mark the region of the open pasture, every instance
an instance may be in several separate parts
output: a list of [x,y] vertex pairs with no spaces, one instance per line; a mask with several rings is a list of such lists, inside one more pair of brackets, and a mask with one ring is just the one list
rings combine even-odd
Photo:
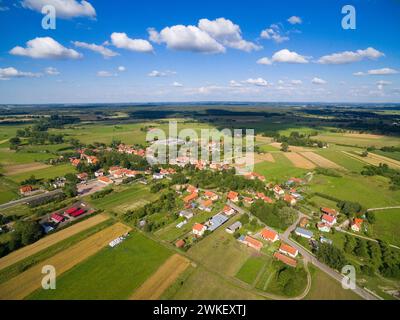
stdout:
[[28,299],[39,300],[57,300],[70,299],[74,300],[85,299],[127,299],[132,296],[133,292],[138,288],[170,257],[171,253],[169,250],[138,232],[133,231],[130,236],[120,244],[113,248],[107,246],[59,277],[57,280],[57,290],[39,290],[30,295]]
[[320,167],[327,168],[339,169],[343,169],[342,167],[335,163],[327,159],[316,153],[312,152],[301,152],[300,155],[304,156],[304,157],[313,162],[318,166]]
[[0,299],[23,299],[40,287],[43,275],[41,271],[42,271],[43,266],[52,265],[56,270],[58,276],[74,267],[76,265],[93,255],[106,246],[112,240],[130,231],[130,227],[127,226],[120,223],[117,223],[83,240],[75,245],[36,265],[8,281],[0,285]]
[[312,169],[316,167],[316,165],[312,162],[305,158],[301,155],[299,153],[291,152],[285,152],[284,154],[292,163],[295,167],[299,168],[308,169]]

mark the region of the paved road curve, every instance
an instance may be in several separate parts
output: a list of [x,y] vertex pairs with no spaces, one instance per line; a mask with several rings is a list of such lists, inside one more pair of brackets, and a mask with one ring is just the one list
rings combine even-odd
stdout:
[[35,195],[28,197],[23,198],[8,202],[0,205],[0,209],[4,209],[15,206],[19,204],[23,204],[26,203],[31,200],[39,199],[44,197],[48,197],[48,196],[57,194],[62,192],[62,189],[57,189],[52,191],[51,191]]

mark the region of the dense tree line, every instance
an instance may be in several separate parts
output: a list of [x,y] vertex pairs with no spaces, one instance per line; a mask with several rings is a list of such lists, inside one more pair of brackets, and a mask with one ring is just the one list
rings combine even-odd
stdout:
[[273,204],[268,204],[261,200],[257,200],[251,205],[250,212],[259,219],[266,224],[271,227],[280,229],[284,229],[290,225],[296,220],[297,216],[297,212],[293,209],[288,207],[282,202],[277,202]]
[[280,135],[279,133],[275,133],[273,136],[276,141],[286,145],[301,146],[312,146],[316,145],[320,148],[321,148],[327,144],[324,142],[310,138],[310,135],[308,135],[302,134],[296,131],[292,132],[291,132],[289,136]]
[[336,247],[336,246],[325,243],[321,243],[316,253],[318,259],[334,269],[341,271],[342,267],[347,264],[347,261],[343,251]]
[[382,176],[389,178],[391,182],[391,189],[392,189],[396,190],[400,188],[400,171],[391,168],[386,164],[384,164],[380,163],[379,166],[370,165],[364,166],[364,168],[361,172],[362,175],[369,176],[379,175]]

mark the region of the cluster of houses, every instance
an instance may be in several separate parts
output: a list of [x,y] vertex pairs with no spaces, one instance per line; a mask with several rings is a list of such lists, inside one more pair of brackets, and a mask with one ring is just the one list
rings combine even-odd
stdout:
[[321,220],[317,225],[318,230],[322,232],[330,232],[332,227],[337,223],[337,219],[338,213],[335,209],[332,209],[327,207],[323,207],[320,209],[322,213]]
[[[293,267],[297,267],[297,262],[296,258],[298,254],[298,250],[295,248],[287,244],[282,242],[279,248],[273,255],[276,259],[284,263],[289,266]],[[243,235],[238,238],[238,242],[239,241],[247,246],[259,251],[263,248],[264,244],[260,241],[251,236]],[[271,243],[275,243],[275,242],[279,241],[279,235],[274,231],[265,227],[259,234],[262,239]]]

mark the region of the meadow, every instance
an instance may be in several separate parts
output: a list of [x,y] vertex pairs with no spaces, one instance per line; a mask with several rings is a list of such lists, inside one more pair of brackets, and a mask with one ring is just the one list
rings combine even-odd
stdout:
[[73,268],[57,278],[57,290],[39,290],[30,295],[27,299],[38,300],[46,300],[69,299],[73,300],[84,299],[126,299],[130,297],[132,293],[164,263],[171,254],[169,250],[138,232],[133,231],[129,237],[122,243],[114,248],[106,247],[93,256]]
[[237,278],[251,285],[252,285],[257,278],[258,275],[265,264],[266,263],[265,259],[256,256],[252,256],[244,263],[236,275],[236,279]]
[[47,168],[37,170],[33,171],[29,171],[9,176],[10,177],[8,178],[17,183],[20,183],[34,175],[36,179],[53,179],[51,178],[61,177],[68,173],[73,173],[77,171],[75,169],[71,164],[67,163],[69,164],[54,165]]
[[380,210],[373,212],[375,213],[376,221],[373,225],[373,235],[377,238],[385,241],[391,244],[396,245],[400,247],[400,239],[397,232],[399,231],[400,219],[400,209],[387,209],[385,210]]

